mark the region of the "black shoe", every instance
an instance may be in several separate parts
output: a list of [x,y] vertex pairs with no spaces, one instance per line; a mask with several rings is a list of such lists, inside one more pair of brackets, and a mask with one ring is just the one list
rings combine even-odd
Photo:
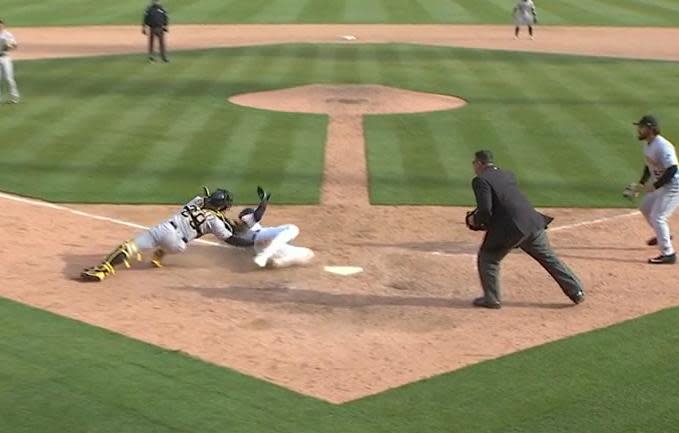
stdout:
[[666,255],[662,255],[662,254],[656,257],[649,259],[648,258],[648,263],[651,264],[675,264],[676,262],[676,253],[672,253],[674,254]]
[[580,290],[574,295],[569,295],[569,297],[573,303],[577,305],[578,304],[582,303],[585,299],[585,295],[583,291],[581,290]]
[[163,62],[168,63],[170,62],[168,58],[163,58],[162,60]]
[[[658,243],[657,237],[654,237],[647,240],[646,244],[649,246],[656,246]],[[670,239],[673,239],[673,236],[671,236]]]
[[148,56],[148,61],[151,63],[155,62],[155,58],[151,56],[149,58]]
[[473,300],[473,305],[477,307],[487,308],[492,309],[500,309],[502,305],[498,302],[488,302],[485,297],[482,296]]

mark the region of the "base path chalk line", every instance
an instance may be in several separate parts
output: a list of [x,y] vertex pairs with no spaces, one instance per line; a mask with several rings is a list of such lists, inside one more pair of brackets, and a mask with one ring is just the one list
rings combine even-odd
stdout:
[[[65,211],[75,215],[125,226],[143,230],[147,229],[150,227],[122,220],[94,214],[73,209],[66,206],[56,204],[40,200],[22,197],[0,192],[0,198],[40,207],[50,208],[61,211]],[[223,248],[234,248],[225,244],[199,239],[194,242],[201,244]]]
[[[640,215],[640,211],[634,211],[622,214],[590,220],[580,222],[547,229],[548,233],[564,231],[585,226],[594,225],[619,219]],[[434,251],[430,253],[437,256],[458,257],[472,256],[476,258],[476,254],[464,253],[447,253],[440,251]]]

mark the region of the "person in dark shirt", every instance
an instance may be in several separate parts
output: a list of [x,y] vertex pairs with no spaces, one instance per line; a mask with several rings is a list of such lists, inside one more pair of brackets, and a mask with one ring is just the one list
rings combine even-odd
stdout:
[[154,39],[158,39],[159,50],[161,58],[164,62],[170,62],[166,55],[165,38],[165,33],[168,32],[168,24],[169,24],[167,11],[161,6],[159,0],[152,0],[152,3],[146,9],[144,13],[142,25],[142,33],[146,35],[148,32],[148,49],[149,61],[155,61],[154,52]]
[[577,277],[564,263],[559,260],[550,246],[545,229],[553,218],[538,213],[519,188],[513,173],[501,169],[495,165],[492,152],[485,150],[475,152],[473,165],[476,176],[471,183],[476,198],[477,208],[467,214],[466,223],[471,230],[486,230],[485,236],[477,257],[477,264],[484,295],[474,300],[473,306],[489,308],[501,308],[501,301],[499,279],[500,263],[505,256],[515,248],[520,248],[527,253],[549,272],[565,294],[577,305],[585,300],[581,282]]

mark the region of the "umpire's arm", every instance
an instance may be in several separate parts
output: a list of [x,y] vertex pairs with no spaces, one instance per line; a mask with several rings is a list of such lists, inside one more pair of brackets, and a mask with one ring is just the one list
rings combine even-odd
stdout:
[[477,206],[477,211],[474,218],[475,225],[482,226],[487,226],[490,221],[492,213],[492,191],[489,183],[485,180],[477,176],[472,181],[472,187],[476,198]]

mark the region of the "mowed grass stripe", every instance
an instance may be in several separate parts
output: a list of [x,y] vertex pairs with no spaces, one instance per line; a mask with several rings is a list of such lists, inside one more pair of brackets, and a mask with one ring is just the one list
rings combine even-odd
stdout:
[[679,310],[670,309],[636,320],[542,346],[405,386],[383,394],[348,404],[363,416],[380,412],[382,419],[372,418],[364,430],[379,433],[418,432],[422,431],[470,433],[474,432],[557,433],[593,432],[608,433],[631,432],[659,433],[671,430],[671,425],[679,422],[679,417],[672,409],[679,401],[674,390],[679,384],[675,359],[679,353],[677,335],[666,331],[679,325]]
[[[328,405],[229,370],[216,367],[174,352],[147,345],[109,332],[0,299],[0,354],[9,354],[21,368],[3,364],[0,370],[4,373],[11,371],[15,382],[0,389],[0,431],[76,432],[109,431],[159,432],[184,431],[220,432],[225,429],[236,432],[272,431],[263,426],[277,426],[284,431],[311,431]],[[44,370],[49,371],[39,381],[34,379]],[[293,412],[299,415],[290,417]]]
[[[293,141],[294,131],[299,125],[299,121],[306,115],[295,113],[265,112],[261,114],[265,120],[255,130],[247,160],[245,164],[249,172],[253,174],[255,178],[269,178],[267,188],[273,191],[280,190],[284,181],[283,174],[293,152],[292,148],[301,144]],[[304,56],[306,52],[305,46],[278,46],[276,52],[272,53],[267,70],[268,79],[267,84],[273,90],[287,87],[284,83],[284,77],[300,73],[296,60],[299,56]],[[262,161],[267,161],[267,166],[262,165]]]
[[[200,67],[200,62],[184,64],[180,63],[174,64],[172,69],[163,64],[150,64],[138,57],[127,56],[122,59],[139,70],[137,75],[129,76],[125,84],[112,90],[113,97],[107,101],[109,105],[109,110],[98,110],[94,112],[116,112],[115,117],[98,121],[96,129],[91,129],[84,140],[97,143],[97,156],[92,167],[87,163],[93,159],[85,147],[71,157],[78,168],[88,170],[94,169],[103,173],[107,180],[107,189],[116,197],[128,197],[135,203],[138,199],[133,195],[140,194],[146,195],[152,192],[144,188],[144,179],[150,176],[151,170],[144,170],[143,165],[149,159],[155,159],[153,143],[163,142],[161,133],[176,120],[165,110],[173,106],[184,107],[180,97],[193,83],[188,79]],[[160,92],[156,90],[168,88],[165,84],[170,77],[183,84],[173,88],[175,93]],[[66,191],[76,187],[79,179],[74,177],[71,182],[66,183]],[[111,164],[119,154],[124,154],[124,164]],[[97,190],[91,192],[85,200],[96,200]],[[166,142],[164,151],[169,147]],[[102,81],[106,81],[106,77],[102,76]]]
[[[153,141],[140,146],[134,161],[129,168],[131,174],[115,186],[121,196],[127,196],[155,190],[163,184],[167,186],[168,178],[180,175],[187,182],[188,173],[175,173],[173,167],[181,166],[181,158],[189,161],[194,159],[193,153],[212,144],[195,140],[194,135],[207,127],[208,120],[215,111],[204,106],[206,101],[196,102],[196,95],[211,95],[219,82],[213,75],[218,69],[213,54],[208,52],[198,52],[190,55],[179,55],[173,58],[173,63],[166,65],[150,65],[164,68],[158,71],[181,84],[172,87],[169,92],[164,94],[164,98],[156,103],[144,107],[147,113],[158,117],[152,122],[140,124],[140,133],[147,129],[151,128],[155,136]],[[160,177],[148,175],[160,169]],[[203,181],[197,174],[195,182]],[[210,76],[206,77],[203,71],[209,71]],[[132,132],[135,128],[125,128]],[[198,189],[198,185],[193,185],[194,189]]]

